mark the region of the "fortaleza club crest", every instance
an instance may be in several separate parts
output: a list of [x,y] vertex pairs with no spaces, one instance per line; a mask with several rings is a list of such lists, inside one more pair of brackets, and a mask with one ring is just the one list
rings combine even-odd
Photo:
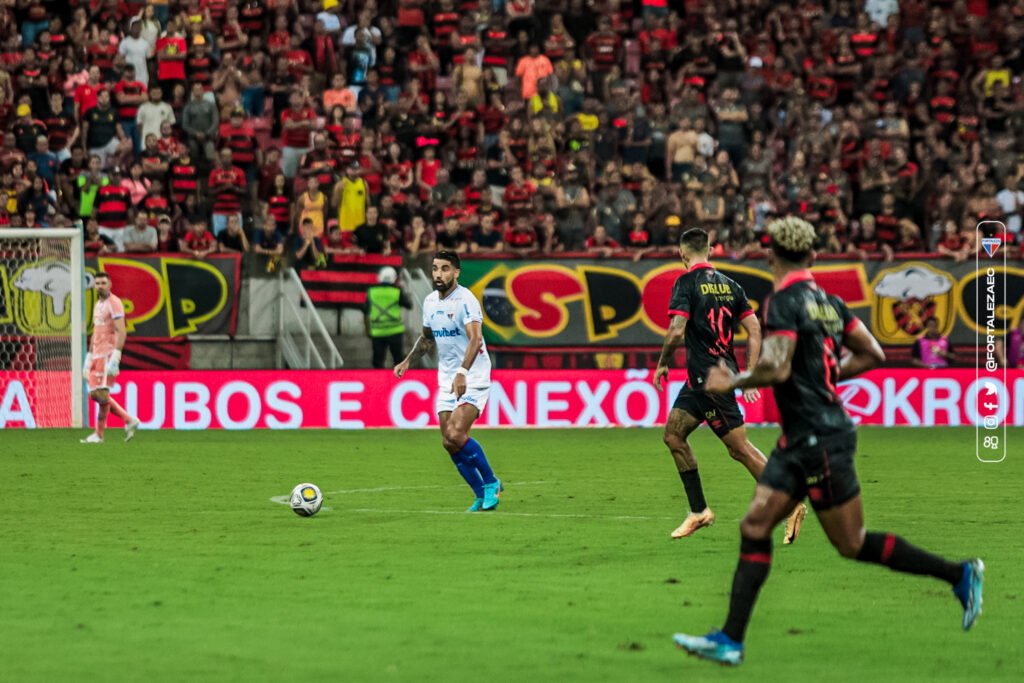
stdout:
[[912,264],[881,273],[872,289],[878,297],[874,313],[876,334],[883,343],[909,343],[924,330],[924,321],[932,317],[938,318],[940,330],[947,331],[951,323],[952,307],[950,294],[954,283],[947,275],[922,264]]
[[996,252],[1001,244],[1001,238],[981,238],[981,245],[987,254],[989,258],[994,258]]

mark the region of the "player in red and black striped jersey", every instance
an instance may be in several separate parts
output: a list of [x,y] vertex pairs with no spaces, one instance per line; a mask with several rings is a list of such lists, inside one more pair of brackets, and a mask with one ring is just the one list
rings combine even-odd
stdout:
[[198,167],[190,159],[188,147],[184,145],[179,156],[171,161],[169,172],[171,197],[178,206],[184,205],[187,196],[192,195],[197,196],[198,188]]
[[847,253],[856,253],[865,259],[873,255],[881,255],[888,259],[892,256],[892,247],[880,238],[876,230],[875,217],[869,213],[861,217],[859,232],[856,237],[847,244]]
[[262,162],[262,156],[256,138],[253,123],[246,120],[244,108],[234,107],[230,113],[228,122],[221,124],[219,128],[219,147],[231,150],[234,165],[242,169],[246,176],[246,180],[255,190],[255,181],[258,169]]
[[50,107],[43,116],[43,122],[46,126],[50,150],[62,161],[70,159],[69,142],[73,136],[77,139],[77,126],[74,120],[64,113],[63,95],[58,92],[50,94]]
[[120,168],[116,167],[111,172],[111,182],[99,189],[97,200],[97,216],[101,229],[124,229],[128,222],[128,215],[131,199],[129,190],[120,184],[121,178]]
[[[741,375],[722,361],[706,376],[705,389],[731,396],[735,390],[772,386],[780,413],[783,433],[759,480],[750,508],[739,525],[742,537],[739,563],[734,577],[728,617],[722,629],[702,637],[676,634],[675,642],[685,650],[710,660],[736,665],[742,662],[744,634],[757,596],[769,572],[772,556],[771,530],[808,496],[827,537],[843,557],[883,565],[900,572],[935,576],[950,583],[964,610],[961,626],[965,631],[972,626],[981,608],[983,563],[976,559],[961,563],[935,556],[890,533],[865,532],[862,502],[854,465],[856,432],[837,391],[837,383],[879,366],[886,358],[876,339],[838,297],[829,295],[817,286],[809,270],[815,234],[813,226],[799,218],[790,217],[769,223],[775,288],[765,314],[767,334],[763,353],[753,368]],[[846,347],[851,353],[841,358],[841,348]]]
[[585,49],[584,53],[588,60],[588,66],[596,72],[607,73],[613,66],[620,64],[623,50],[621,38],[613,31],[610,19],[606,16],[601,16],[598,20],[598,30],[587,37],[584,45]]
[[[661,391],[676,349],[685,339],[688,379],[675,401],[666,423],[664,440],[671,452],[688,497],[690,512],[685,521],[671,534],[673,538],[687,537],[700,528],[714,524],[715,517],[705,500],[694,454],[686,439],[705,420],[722,441],[731,456],[744,465],[755,478],[760,476],[765,466],[765,456],[748,440],[741,412],[734,396],[707,393],[702,385],[707,372],[721,360],[734,370],[739,370],[733,347],[733,329],[739,323],[748,333],[747,365],[752,368],[759,356],[761,335],[760,325],[741,286],[715,269],[709,261],[709,235],[699,227],[684,232],[680,239],[680,253],[683,263],[689,269],[675,282],[669,306],[671,321],[654,379],[655,386]],[[744,399],[750,403],[758,399],[758,392],[745,392]]]

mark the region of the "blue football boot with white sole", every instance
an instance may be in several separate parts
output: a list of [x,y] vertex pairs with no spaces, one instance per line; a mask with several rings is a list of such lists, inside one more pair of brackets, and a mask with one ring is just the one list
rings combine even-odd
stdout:
[[744,647],[742,643],[738,643],[716,628],[704,636],[692,636],[680,633],[675,634],[673,639],[677,646],[689,654],[725,665],[736,666],[742,663],[744,655]]
[[953,586],[953,591],[963,607],[962,629],[966,631],[972,627],[981,612],[984,564],[980,559],[976,558],[963,563],[964,572],[960,582]]

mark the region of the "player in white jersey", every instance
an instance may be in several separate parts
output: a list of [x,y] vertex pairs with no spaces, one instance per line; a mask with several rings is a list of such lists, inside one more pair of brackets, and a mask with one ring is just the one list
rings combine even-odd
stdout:
[[423,305],[423,332],[406,358],[393,369],[399,380],[408,368],[436,346],[438,353],[438,390],[436,404],[444,446],[461,475],[475,492],[476,499],[468,512],[487,511],[497,508],[502,484],[494,475],[481,446],[469,434],[470,429],[485,407],[489,393],[491,363],[482,334],[482,311],[479,303],[470,290],[459,285],[460,259],[456,252],[440,251],[433,257],[432,276],[436,290],[427,296]]
[[108,415],[112,412],[125,422],[125,442],[132,439],[139,425],[139,420],[126,412],[109,394],[119,370],[119,362],[127,334],[122,301],[111,293],[111,279],[107,273],[101,272],[95,275],[94,283],[97,299],[93,309],[93,333],[89,352],[86,357],[83,369],[91,398],[99,404],[98,414],[95,432],[84,439],[80,443],[102,443]]

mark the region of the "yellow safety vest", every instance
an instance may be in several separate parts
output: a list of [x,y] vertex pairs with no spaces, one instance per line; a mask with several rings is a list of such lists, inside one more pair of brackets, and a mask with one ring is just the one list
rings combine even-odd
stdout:
[[374,285],[367,290],[367,300],[369,309],[370,337],[379,337],[390,336],[404,332],[405,327],[401,315],[400,303],[401,290],[397,287],[389,285]]

